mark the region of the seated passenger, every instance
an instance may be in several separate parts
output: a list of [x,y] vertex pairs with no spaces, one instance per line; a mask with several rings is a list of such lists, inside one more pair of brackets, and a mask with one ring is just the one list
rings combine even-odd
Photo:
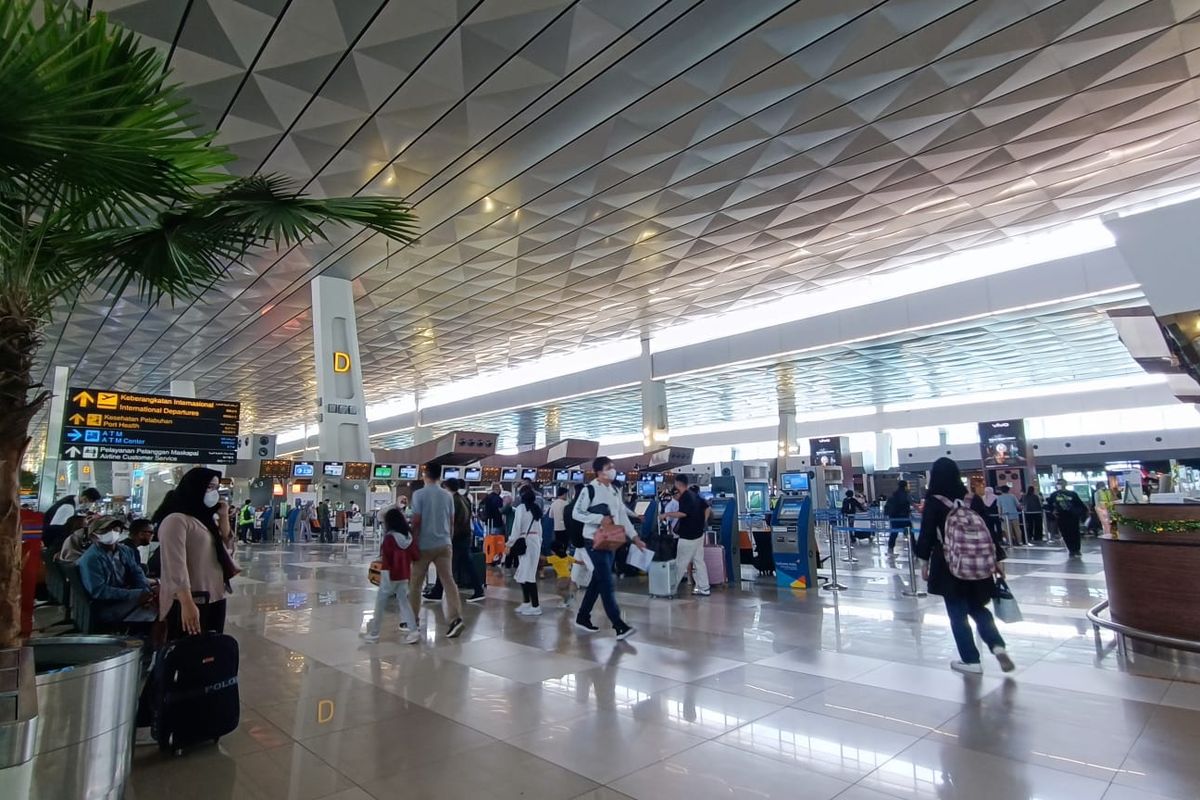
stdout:
[[81,515],[75,515],[68,520],[65,526],[68,532],[56,557],[60,562],[72,563],[76,562],[91,543],[92,539],[87,529],[86,518]]
[[[130,550],[134,561],[138,563],[147,578],[158,578],[158,570],[157,547],[152,547],[154,536],[154,527],[150,519],[142,518],[134,520],[130,523],[129,536],[119,544]],[[143,546],[151,549],[147,556],[147,561],[143,564],[140,550]]]
[[88,527],[94,542],[78,560],[82,585],[94,602],[93,611],[96,621],[103,624],[126,623],[151,623],[157,618],[155,595],[131,549],[119,545],[125,522],[118,517],[106,516],[96,520]]

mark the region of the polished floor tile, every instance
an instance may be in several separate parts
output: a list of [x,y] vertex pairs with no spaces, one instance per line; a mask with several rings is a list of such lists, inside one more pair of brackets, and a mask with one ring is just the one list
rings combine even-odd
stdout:
[[855,587],[841,594],[799,593],[749,582],[706,598],[650,599],[644,581],[621,580],[619,602],[639,635],[618,643],[607,627],[595,636],[580,635],[545,586],[546,614],[534,619],[513,614],[521,594],[496,570],[488,571],[489,600],[466,609],[468,631],[458,640],[444,638],[444,608],[426,605],[423,642],[401,645],[389,609],[381,643],[368,645],[359,636],[373,610],[374,594],[363,578],[371,553],[358,548],[277,547],[243,556],[247,581],[235,582],[227,629],[241,644],[242,724],[219,742],[173,760],[139,747],[125,800],[392,800],[396,797],[603,800],[806,797],[846,800],[1197,800],[1200,792],[1200,660],[1135,647],[1120,660],[1106,634],[1098,651],[1083,613],[1104,591],[1094,562],[1070,567],[1058,554],[1033,551],[1012,564],[1027,620],[1002,629],[1020,669],[1003,676],[989,660],[983,678],[963,677],[947,669],[956,652],[940,599],[902,597],[905,568],[894,568],[864,544],[843,580]]
[[868,775],[861,783],[865,787],[908,800],[1099,800],[1108,787],[1108,782],[970,750],[950,742],[928,737],[916,743]]
[[780,761],[798,769],[815,771],[850,782],[854,782],[876,769],[917,740],[915,736],[896,733],[876,727],[792,708],[787,708],[764,717],[719,738],[717,742]]
[[813,800],[829,800],[850,787],[847,782],[811,773],[800,775],[789,765],[714,742],[709,742],[650,766],[614,782],[614,788],[637,800],[660,800],[667,795],[692,800],[721,800],[725,798],[755,797],[766,800],[801,797]]

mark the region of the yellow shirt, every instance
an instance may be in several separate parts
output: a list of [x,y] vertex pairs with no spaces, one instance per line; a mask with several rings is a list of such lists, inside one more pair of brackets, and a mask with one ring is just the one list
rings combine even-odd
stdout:
[[548,564],[554,569],[557,578],[569,578],[573,562],[573,558],[564,556],[550,555],[547,559]]

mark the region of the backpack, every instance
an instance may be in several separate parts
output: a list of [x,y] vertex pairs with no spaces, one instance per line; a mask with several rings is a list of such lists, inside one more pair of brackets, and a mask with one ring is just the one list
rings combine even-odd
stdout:
[[951,501],[940,494],[934,496],[949,508],[940,540],[950,573],[956,578],[969,581],[989,579],[994,574],[997,562],[995,546],[989,527],[980,515],[963,504],[962,500]]
[[[564,508],[564,518],[567,535],[572,546],[576,548],[586,548],[586,541],[583,535],[584,525],[574,519],[573,511],[579,498],[583,496],[582,492]],[[585,488],[590,503],[594,498],[594,487],[589,483]]]
[[74,508],[76,498],[72,495],[68,495],[55,502],[44,512],[43,519],[43,526],[42,533],[45,538],[51,531],[51,522],[58,511],[63,506],[69,504]]

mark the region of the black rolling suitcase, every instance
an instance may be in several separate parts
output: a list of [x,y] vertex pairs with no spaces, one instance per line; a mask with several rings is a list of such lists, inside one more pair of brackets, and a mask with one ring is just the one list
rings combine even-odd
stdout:
[[185,637],[165,645],[157,654],[151,676],[153,683],[153,709],[152,732],[161,749],[180,755],[184,748],[203,742],[213,742],[236,729],[239,723],[240,705],[238,685],[239,651],[237,641],[228,635],[210,632]]

